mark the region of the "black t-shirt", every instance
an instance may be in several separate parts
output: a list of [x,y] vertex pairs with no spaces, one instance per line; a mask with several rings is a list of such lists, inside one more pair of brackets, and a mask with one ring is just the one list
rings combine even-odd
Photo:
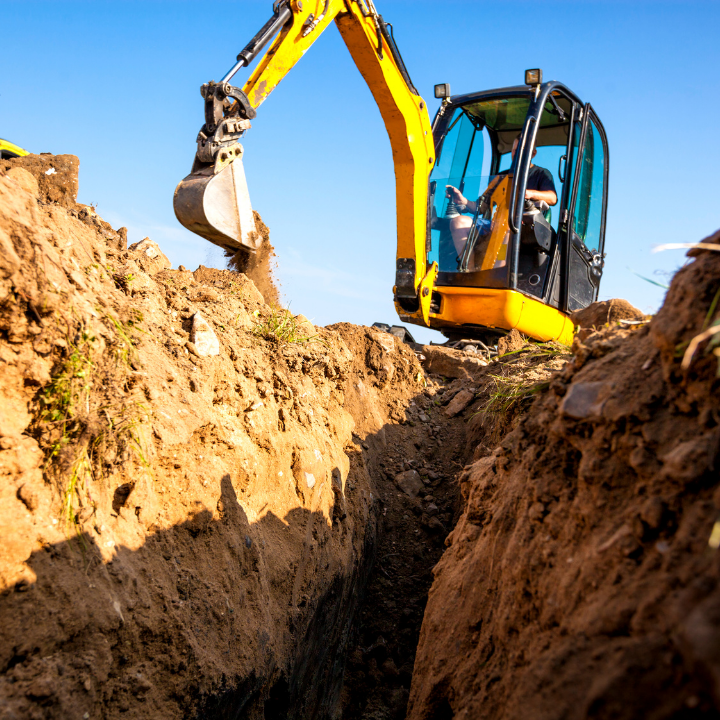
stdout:
[[548,191],[556,192],[552,175],[550,171],[539,166],[534,165],[529,169],[526,190]]

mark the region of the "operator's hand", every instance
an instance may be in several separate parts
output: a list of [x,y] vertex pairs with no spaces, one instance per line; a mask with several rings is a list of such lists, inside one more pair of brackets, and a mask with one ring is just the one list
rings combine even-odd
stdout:
[[446,185],[446,194],[454,203],[458,205],[465,206],[468,204],[468,201],[458,189],[450,185]]
[[526,190],[525,195],[525,199],[538,202],[545,202],[550,206],[557,204],[557,196],[555,192],[551,191],[530,190]]

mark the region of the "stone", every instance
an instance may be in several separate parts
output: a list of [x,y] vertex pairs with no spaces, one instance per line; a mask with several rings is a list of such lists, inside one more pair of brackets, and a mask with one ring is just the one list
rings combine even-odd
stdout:
[[561,414],[574,419],[588,419],[600,416],[610,388],[607,382],[577,382],[570,385],[560,405]]
[[433,503],[429,503],[425,508],[425,512],[431,517],[438,514],[439,513],[439,509],[437,505]]
[[395,482],[401,490],[411,497],[416,498],[424,489],[424,485],[420,476],[416,470],[408,470],[395,476]]
[[445,530],[444,526],[437,516],[424,516],[422,524],[427,530],[431,532],[441,532]]
[[424,357],[423,366],[428,373],[433,373],[449,378],[463,378],[467,379],[473,377],[489,364],[483,359],[469,356],[464,351],[438,346],[422,346],[422,353]]
[[447,417],[454,417],[464,410],[473,400],[475,396],[474,392],[469,389],[462,389],[455,395],[444,412]]
[[657,497],[651,497],[646,500],[640,512],[640,517],[645,524],[650,528],[655,530],[661,526],[666,507],[662,500]]
[[298,332],[302,335],[311,337],[315,336],[317,332],[314,325],[308,320],[308,318],[301,314],[294,316],[297,324],[297,328]]
[[171,267],[170,261],[162,252],[158,244],[147,237],[138,243],[132,244],[127,250],[133,254],[132,258],[136,261],[142,270],[150,275],[153,275]]
[[194,345],[198,356],[203,357],[218,356],[220,351],[219,341],[214,331],[200,313],[196,312],[193,317],[190,340]]

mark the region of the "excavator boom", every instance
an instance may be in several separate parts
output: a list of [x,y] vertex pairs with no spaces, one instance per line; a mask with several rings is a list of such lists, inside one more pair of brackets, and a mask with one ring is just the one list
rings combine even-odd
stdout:
[[[395,166],[397,209],[398,264],[396,295],[417,299],[419,288],[421,299],[417,313],[427,325],[432,281],[437,272],[437,265],[426,267],[427,201],[428,178],[434,162],[433,136],[426,104],[412,84],[389,27],[377,11],[372,0],[281,0],[275,4],[273,16],[237,57],[237,61],[220,82],[206,83],[201,89],[205,104],[205,123],[198,134],[197,151],[191,173],[177,186],[173,205],[178,219],[188,229],[231,251],[255,252],[258,242],[242,162],[243,149],[240,140],[250,127],[259,107],[325,29],[334,21],[355,63],[368,85],[379,108],[390,138]],[[229,83],[236,72],[253,61],[268,44],[267,49],[241,89]]]

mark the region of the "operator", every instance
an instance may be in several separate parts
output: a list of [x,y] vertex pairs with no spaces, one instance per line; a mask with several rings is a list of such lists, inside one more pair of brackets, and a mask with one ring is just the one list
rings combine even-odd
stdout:
[[[551,207],[557,203],[557,196],[551,171],[531,163],[528,174],[525,199],[533,201],[537,203],[544,202]],[[458,256],[462,254],[474,219],[467,215],[460,214],[452,218],[449,225],[454,246]],[[458,207],[461,212],[470,212],[475,214],[477,210],[477,202],[468,201],[456,187],[447,184],[448,196]],[[510,156],[514,160],[520,137],[519,134],[514,140]],[[537,150],[533,149],[532,158],[536,156]]]

